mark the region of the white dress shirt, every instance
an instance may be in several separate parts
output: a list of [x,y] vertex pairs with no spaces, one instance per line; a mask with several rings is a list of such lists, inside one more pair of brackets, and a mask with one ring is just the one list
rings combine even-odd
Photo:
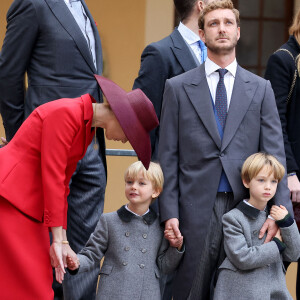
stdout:
[[[208,83],[208,84],[213,101],[215,104],[216,91],[217,85],[219,81],[219,73],[216,71],[221,68],[221,67],[216,64],[207,57],[206,61],[205,62],[205,70]],[[227,110],[228,110],[230,103],[236,73],[237,67],[237,63],[236,58],[232,63],[225,68],[225,69],[229,71],[225,74],[224,78],[224,82],[226,90],[227,96]]]
[[199,62],[201,63],[201,50],[199,46],[198,42],[200,39],[199,35],[196,34],[186,26],[182,23],[180,21],[179,27],[178,25],[178,30],[185,41],[189,46],[190,46]]

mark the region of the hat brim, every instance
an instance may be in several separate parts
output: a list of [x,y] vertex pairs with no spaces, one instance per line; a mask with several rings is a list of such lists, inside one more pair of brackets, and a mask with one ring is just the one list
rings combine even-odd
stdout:
[[96,80],[100,86],[102,91],[121,126],[125,135],[141,161],[146,169],[148,169],[150,164],[151,156],[151,146],[149,133],[145,129],[136,115],[136,114],[129,102],[128,95],[123,89],[116,84],[110,80],[99,75],[95,75]]

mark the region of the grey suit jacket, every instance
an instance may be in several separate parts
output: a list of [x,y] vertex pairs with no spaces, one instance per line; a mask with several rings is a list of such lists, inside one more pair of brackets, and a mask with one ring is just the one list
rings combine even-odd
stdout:
[[[274,155],[285,165],[285,157],[281,126],[272,89],[270,83],[238,66],[222,142],[218,131],[213,110],[212,102],[203,64],[201,66],[171,79],[167,80],[165,89],[160,127],[159,159],[165,176],[164,190],[159,201],[162,222],[171,218],[178,218],[180,223],[180,229],[185,239],[186,253],[179,267],[175,284],[175,299],[186,299],[194,277],[196,266],[195,261],[199,260],[202,248],[217,192],[222,169],[224,169],[233,191],[234,197],[232,208],[242,199],[248,198],[248,192],[243,186],[240,176],[241,167],[245,159],[250,155],[259,151],[265,151]],[[277,193],[274,199],[275,203],[285,205],[292,215],[292,207],[285,177],[279,184]]]
[[[164,89],[166,80],[180,74],[181,74],[198,66],[192,54],[192,51],[186,43],[178,30],[176,28],[172,33],[172,34],[161,40],[147,46],[144,50],[141,57],[141,65],[138,76],[135,80],[133,87],[133,89],[140,88],[148,97],[153,103],[158,119],[160,119],[163,96]],[[152,150],[152,157],[157,158],[158,145],[159,139],[159,126],[150,133]]]
[[[93,73],[102,74],[102,54],[100,37],[92,17],[84,1],[81,0],[87,14],[90,19],[95,38],[97,69],[95,68],[86,40],[74,18],[63,0],[14,0],[7,14],[7,30],[0,56],[0,110],[3,119],[7,140],[11,139],[26,117],[39,105],[60,98],[75,98],[89,92],[98,102],[100,99],[100,90],[93,75]],[[99,130],[99,136],[102,151],[103,161],[105,163],[104,150],[105,152],[103,131]],[[25,92],[24,81],[25,71],[28,76],[28,88]]]
[[237,207],[224,215],[223,219],[224,245],[227,257],[219,268],[220,271],[214,295],[214,300],[233,299],[257,300],[274,299],[292,299],[286,285],[285,276],[285,271],[282,259],[285,261],[297,261],[300,255],[300,236],[295,222],[286,227],[280,227],[283,240],[286,245],[286,249],[280,254],[278,247],[274,241],[264,244],[265,237],[259,240],[259,231],[267,217],[266,211],[260,211],[241,202]]
[[174,271],[183,255],[183,252],[178,252],[176,248],[170,247],[168,242],[163,235],[163,230],[160,226],[156,213],[151,209],[149,213],[141,217],[136,216],[127,210],[123,205],[118,211],[101,215],[99,222],[94,232],[91,236],[85,247],[78,255],[80,262],[79,272],[84,272],[88,271],[104,257],[104,261],[100,271],[100,277],[99,288],[97,294],[97,299],[106,300],[138,300],[142,299],[147,300],[161,300],[159,283],[160,271],[167,273]]

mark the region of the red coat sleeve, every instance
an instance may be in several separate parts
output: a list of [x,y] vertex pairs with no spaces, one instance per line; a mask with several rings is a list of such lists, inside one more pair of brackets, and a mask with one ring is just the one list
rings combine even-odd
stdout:
[[68,183],[66,179],[66,167],[67,169],[69,155],[75,135],[79,131],[81,124],[81,116],[66,108],[64,108],[46,116],[43,123],[41,146],[41,161],[42,181],[44,197],[44,224],[49,227],[60,226],[66,227],[67,197],[69,190]]

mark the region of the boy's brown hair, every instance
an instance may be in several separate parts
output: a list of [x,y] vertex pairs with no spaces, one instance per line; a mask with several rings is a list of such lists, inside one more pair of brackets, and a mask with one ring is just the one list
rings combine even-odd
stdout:
[[273,173],[275,179],[279,182],[283,178],[285,171],[285,169],[283,165],[278,161],[276,157],[267,153],[264,153],[261,152],[253,154],[246,159],[242,167],[241,174],[242,180],[248,183],[264,168],[262,167],[268,166],[270,169],[270,174]]

